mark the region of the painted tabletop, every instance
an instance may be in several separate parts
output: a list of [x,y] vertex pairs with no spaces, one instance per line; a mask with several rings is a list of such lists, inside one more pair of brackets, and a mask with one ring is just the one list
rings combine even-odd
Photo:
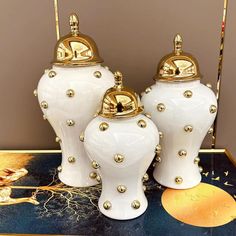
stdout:
[[[102,215],[98,210],[97,203],[101,190],[101,185],[97,185],[89,188],[75,188],[64,185],[58,180],[56,168],[60,165],[61,158],[61,154],[56,152],[45,152],[39,153],[31,152],[0,152],[0,234],[34,234],[81,235],[133,235],[137,236],[141,235],[180,236],[196,236],[200,235],[207,236],[236,236],[236,215],[230,215],[233,220],[218,227],[207,227],[207,220],[208,216],[199,212],[190,211],[187,206],[183,206],[184,211],[189,212],[194,212],[195,216],[200,217],[204,217],[206,224],[203,228],[187,222],[176,219],[177,209],[170,209],[169,198],[166,198],[168,191],[180,191],[178,190],[168,190],[154,181],[152,177],[153,164],[150,168],[149,173],[150,179],[145,183],[146,187],[146,194],[149,204],[147,211],[142,215],[135,219],[127,221],[119,221],[110,219]],[[208,183],[210,187],[226,191],[230,198],[236,198],[236,171],[235,167],[224,152],[220,153],[208,153],[200,153],[201,163],[200,163],[203,168],[202,177],[202,183]],[[212,206],[211,202],[217,202],[218,206],[224,204],[222,200],[217,200],[217,194],[210,199],[208,199],[209,203],[204,205],[207,211]],[[191,201],[198,201],[201,197],[201,191],[193,196],[192,192],[187,193],[183,196],[189,196]],[[217,210],[212,210],[216,218],[219,217]],[[170,192],[169,196],[174,196],[175,192]],[[168,209],[163,207],[163,204],[167,204]],[[228,205],[221,206],[230,209]],[[194,216],[192,216],[194,222]]]

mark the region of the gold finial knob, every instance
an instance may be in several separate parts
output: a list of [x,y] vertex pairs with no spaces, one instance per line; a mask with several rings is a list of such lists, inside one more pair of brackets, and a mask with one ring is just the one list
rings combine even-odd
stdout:
[[79,33],[79,19],[77,15],[77,14],[74,13],[70,15],[70,21],[71,33],[73,36],[77,36]]
[[119,71],[117,71],[114,73],[115,85],[117,88],[122,88],[123,87],[123,83],[122,79],[123,81],[123,76],[121,72]]
[[180,55],[182,52],[182,48],[183,40],[180,34],[177,34],[174,39],[174,50],[176,55]]

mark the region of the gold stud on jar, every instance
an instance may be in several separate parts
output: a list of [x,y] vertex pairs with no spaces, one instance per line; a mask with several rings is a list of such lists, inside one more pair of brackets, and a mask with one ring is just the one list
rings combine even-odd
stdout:
[[203,169],[200,165],[199,167],[199,172],[202,173],[203,171]]
[[92,179],[96,179],[97,175],[97,173],[95,172],[91,172],[89,175],[90,178]]
[[103,206],[105,210],[109,210],[112,206],[111,202],[109,201],[105,201],[103,204]]
[[60,143],[61,141],[62,140],[58,137],[56,137],[55,140],[55,142]]
[[165,110],[166,109],[164,104],[163,103],[159,103],[157,106],[157,110],[160,112],[164,112]]
[[66,121],[67,125],[70,126],[74,126],[75,124],[76,123],[72,120],[70,119]]
[[160,131],[159,134],[160,139],[162,139],[164,136],[163,132]]
[[68,158],[68,162],[70,163],[74,163],[76,159],[74,158],[76,157],[71,156],[69,157]]
[[92,161],[92,166],[94,169],[98,169],[100,167],[98,163],[96,161]]
[[186,157],[187,153],[187,151],[185,150],[180,150],[178,153],[179,157]]
[[161,158],[162,157],[158,156],[155,158],[158,163],[160,163],[161,162]]
[[97,174],[96,179],[99,184],[101,182],[101,178],[100,175]]
[[103,131],[107,130],[109,126],[106,122],[102,122],[99,126],[99,128],[102,132]]
[[44,70],[44,72],[45,74],[49,72],[51,69],[48,69],[48,68]]
[[58,166],[57,169],[58,172],[61,172],[62,170],[62,166]]
[[200,158],[198,157],[197,156],[194,160],[194,164],[198,164],[200,162]]
[[206,86],[211,89],[212,87],[213,86],[209,83],[207,83]]
[[74,90],[70,89],[69,88],[66,92],[66,95],[71,98],[71,96],[72,98],[75,94]]
[[152,88],[150,87],[149,87],[145,89],[145,93],[148,94],[150,91],[151,93]]
[[140,207],[140,202],[138,200],[134,200],[131,205],[134,209],[139,209]]
[[155,149],[155,153],[158,154],[160,154],[162,149],[160,144],[158,144]]
[[182,184],[183,180],[182,177],[179,176],[175,178],[175,183],[178,184]]
[[84,132],[82,132],[79,137],[80,141],[83,142],[84,142]]
[[46,115],[43,115],[43,119],[46,120],[47,120],[47,119]]
[[213,128],[212,126],[208,131],[208,134],[213,134],[214,129]]
[[41,103],[41,107],[44,109],[47,109],[48,107],[48,103],[46,101],[42,101]]
[[122,163],[124,160],[124,156],[120,154],[116,154],[114,157],[115,162],[120,163]]
[[117,185],[117,191],[120,193],[122,193],[126,192],[127,188],[127,187],[123,185],[119,185],[118,187]]
[[36,98],[38,94],[36,88],[33,92],[33,93]]
[[98,112],[96,112],[93,116],[94,118],[98,116]]
[[185,96],[183,97],[190,98],[191,98],[193,94],[192,91],[188,90],[186,90],[183,95]]
[[215,105],[211,105],[209,110],[211,114],[215,113],[217,111],[217,107]]
[[145,173],[142,179],[142,182],[145,182],[149,180],[149,175],[146,173]]
[[49,78],[52,78],[56,76],[56,72],[51,70],[51,72],[50,70],[48,74]]
[[193,130],[193,126],[189,125],[187,125],[184,127],[184,131],[188,133],[191,133]]
[[144,128],[145,128],[147,124],[146,123],[144,120],[139,120],[137,123],[139,127]]
[[96,78],[101,78],[102,76],[102,75],[100,71],[96,71],[95,70],[94,75]]

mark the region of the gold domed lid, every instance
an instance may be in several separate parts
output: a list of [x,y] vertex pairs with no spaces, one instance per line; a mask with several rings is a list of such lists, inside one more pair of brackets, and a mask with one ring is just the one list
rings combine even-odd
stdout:
[[128,88],[124,87],[122,81],[123,77],[121,72],[118,71],[114,73],[115,85],[115,86],[107,90],[103,98],[101,110],[100,109],[99,115],[106,118],[116,119],[121,118],[126,118],[135,116],[143,112],[144,108],[141,104],[140,99],[137,93],[136,93],[132,90]]
[[174,39],[174,51],[170,54],[169,54],[162,58],[158,66],[157,73],[155,77],[156,80],[168,82],[182,82],[186,81],[199,80],[201,75],[200,76],[199,66],[197,61],[191,54],[183,52],[182,47],[183,41],[182,37],[178,34],[177,34]]
[[103,59],[99,55],[98,49],[93,39],[86,35],[79,33],[79,20],[77,14],[70,14],[70,21],[71,33],[59,39],[56,45],[54,55],[54,60],[53,64],[60,66],[84,66],[97,64],[103,62]]

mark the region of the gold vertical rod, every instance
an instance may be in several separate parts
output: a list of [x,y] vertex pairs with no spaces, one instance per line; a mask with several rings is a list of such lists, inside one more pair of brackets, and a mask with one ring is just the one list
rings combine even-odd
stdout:
[[[219,106],[220,98],[221,87],[222,77],[223,57],[224,50],[225,34],[227,15],[228,4],[228,0],[224,0],[223,17],[221,25],[221,36],[220,49],[218,66],[217,83],[216,92],[216,96],[218,104]],[[212,148],[215,148],[216,144],[217,128],[218,114],[217,114],[213,125],[212,142]]]
[[58,5],[58,0],[54,0],[54,7],[55,17],[56,31],[56,35],[58,41],[60,39],[60,35],[59,20]]

